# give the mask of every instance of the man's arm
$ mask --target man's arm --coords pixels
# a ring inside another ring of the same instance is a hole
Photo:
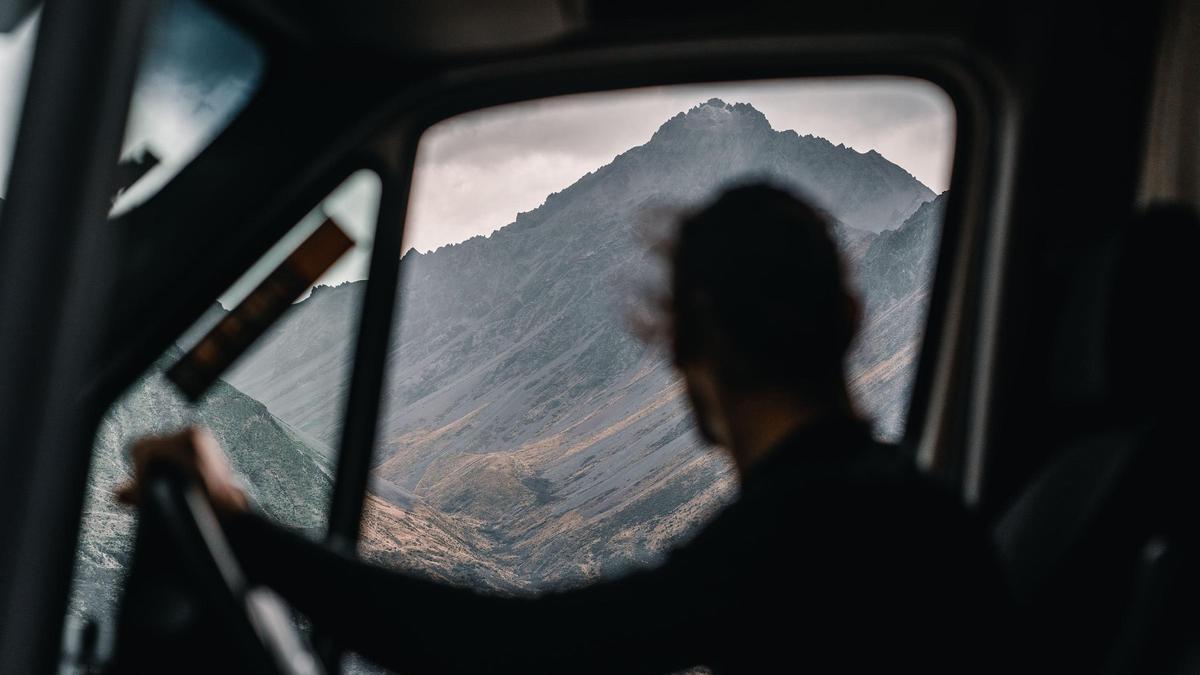
[[[322,630],[336,636],[342,644],[395,669],[439,672],[493,670],[531,672],[665,672],[700,664],[722,649],[717,625],[732,615],[743,598],[736,590],[755,577],[737,552],[753,549],[736,540],[745,529],[734,526],[736,508],[727,510],[688,546],[675,552],[660,568],[574,590],[550,593],[534,598],[504,598],[414,578],[341,555],[254,515],[216,440],[203,429],[191,428],[170,436],[143,439],[132,447],[134,479],[117,491],[122,500],[136,503],[144,470],[151,460],[170,460],[194,472],[224,524],[238,556],[251,579],[275,588]]]
[[[729,619],[728,608],[736,600],[731,583],[735,572],[711,541],[711,531],[675,554],[660,568],[581,588],[526,598],[501,597],[418,579],[339,554],[249,513],[237,513],[224,518],[231,540],[251,579],[275,588],[322,631],[333,635],[341,644],[388,667],[403,671],[606,672],[668,672],[702,664],[720,651],[718,618]]]

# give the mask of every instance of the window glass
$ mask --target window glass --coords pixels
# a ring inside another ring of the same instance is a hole
[[[69,612],[75,624],[84,618],[99,623],[102,633],[110,631],[133,543],[134,512],[113,500],[113,489],[130,477],[129,444],[145,435],[174,432],[191,423],[209,427],[220,442],[257,509],[277,521],[316,538],[324,536],[342,408],[349,383],[349,356],[357,329],[362,285],[346,285],[346,280],[365,277],[380,190],[379,178],[371,172],[359,171],[344,182],[220,298],[207,315],[175,343],[108,410],[95,438]],[[163,373],[321,224],[328,214],[357,242],[205,395],[198,404],[190,404]],[[317,361],[312,352],[290,352],[280,348],[295,330],[312,330],[310,314],[319,311],[322,318],[310,345],[337,357],[317,370],[305,364]],[[272,375],[282,368],[289,369],[293,391],[283,392],[271,388]],[[308,422],[292,424],[287,419],[302,419]]]
[[[134,85],[122,154],[122,168],[119,172],[120,197],[115,201],[114,212],[124,212],[153,195],[213,140],[247,104],[262,78],[265,65],[262,49],[245,34],[198,0],[159,0],[155,3]]]

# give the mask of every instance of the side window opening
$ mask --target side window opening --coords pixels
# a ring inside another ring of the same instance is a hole
[[[381,186],[377,175],[363,169],[347,179],[251,268],[108,409],[95,438],[69,608],[70,621],[96,621],[102,633],[111,628],[132,551],[135,511],[115,502],[112,491],[130,477],[129,444],[149,434],[174,432],[191,423],[209,428],[220,442],[258,511],[315,539],[324,537],[334,476],[336,438],[349,381],[349,357],[317,373],[309,371],[302,393],[323,403],[320,411],[305,409],[306,415],[332,417],[332,435],[313,434],[302,425],[293,425],[281,417],[290,399],[267,406],[256,383],[280,364],[272,345],[298,325],[294,322],[346,280],[365,276]],[[311,290],[213,385],[197,404],[191,404],[163,374],[328,216],[333,217],[357,244],[316,282]],[[327,349],[348,355],[356,330],[362,294],[350,294],[335,315],[324,316],[320,333]]]

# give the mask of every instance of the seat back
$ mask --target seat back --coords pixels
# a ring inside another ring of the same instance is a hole
[[[1195,414],[1197,358],[1191,315],[1200,293],[1195,258],[1200,255],[1200,220],[1188,209],[1158,206],[1133,221],[1117,239],[1110,278],[1101,291],[1107,293],[1107,317],[1104,341],[1107,393],[1091,428],[1057,451],[996,524],[993,538],[1015,599],[1038,634],[1038,648],[1051,659],[1043,663],[1050,671],[1128,673],[1170,672],[1192,634],[1180,591],[1191,593],[1198,510],[1193,483],[1200,465],[1187,415]]]

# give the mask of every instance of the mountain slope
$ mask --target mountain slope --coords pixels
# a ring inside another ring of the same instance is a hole
[[[850,356],[852,392],[876,421],[876,432],[884,438],[898,438],[911,393],[919,338],[923,331],[929,292],[935,267],[947,195],[943,194],[923,205],[895,230],[885,230],[872,239],[853,266],[853,276],[862,298],[866,320]]]
[[[269,516],[315,537],[321,533],[331,485],[330,473],[320,453],[306,446],[288,425],[270,414],[265,407],[222,381],[216,384],[201,406],[192,411],[162,375],[162,367],[178,357],[175,349],[129,390],[107,414],[95,439],[75,579],[73,609],[76,613],[107,612],[114,606],[133,543],[134,516],[131,510],[112,501],[112,488],[131,477],[127,444],[142,435],[175,431],[191,421],[209,427],[224,447],[237,474],[243,479],[252,500]]]

